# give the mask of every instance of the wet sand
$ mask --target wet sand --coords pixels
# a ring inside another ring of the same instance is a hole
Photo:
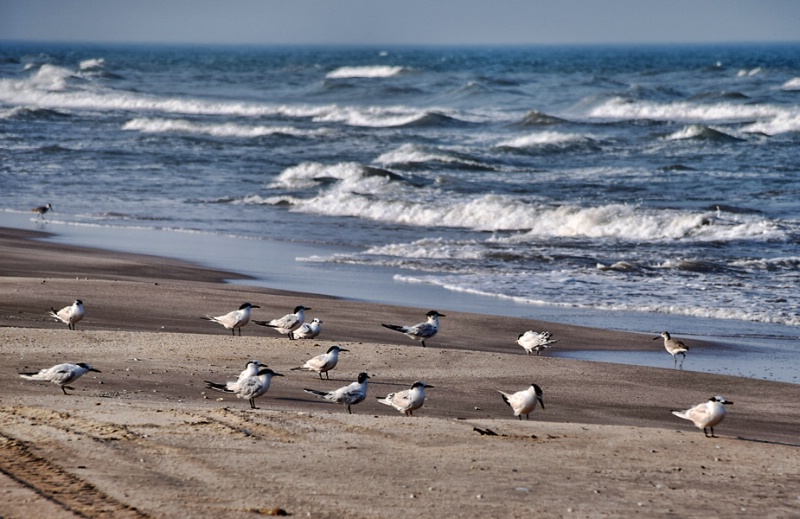
[[[800,516],[800,385],[693,372],[529,356],[514,342],[518,334],[528,329],[552,331],[559,349],[639,350],[662,347],[650,336],[453,311],[443,308],[442,331],[423,347],[380,323],[419,323],[429,308],[399,307],[222,283],[237,276],[158,257],[129,255],[32,241],[28,231],[0,229],[0,341],[3,351],[0,392],[0,509],[2,517],[137,517],[252,517],[281,509],[302,517],[460,517],[735,516],[758,513],[771,517]],[[314,340],[292,341],[267,328],[247,325],[240,338],[200,316],[224,314],[246,301],[262,306],[252,316],[260,321],[284,315],[299,303],[312,308],[306,315],[324,320],[322,335]],[[205,390],[203,380],[231,380],[254,357],[282,374],[252,411],[247,401]],[[713,439],[669,412],[701,402],[718,393],[735,402]],[[24,380],[16,374],[64,362],[88,362],[103,372],[86,374],[67,397],[53,384]],[[353,381],[361,370],[370,373],[369,397],[349,414],[343,406],[316,399],[301,389],[334,389]],[[374,398],[410,386],[416,379],[433,385],[425,406],[408,419]],[[543,388],[545,409],[535,409],[529,421],[515,419],[494,389],[521,390],[534,382]],[[335,343],[347,348],[329,382],[312,373],[289,370]],[[84,301],[87,315],[74,332],[46,316],[47,309],[64,307],[77,297]]]

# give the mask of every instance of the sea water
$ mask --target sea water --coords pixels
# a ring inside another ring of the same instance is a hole
[[[658,334],[663,331],[796,355],[800,316],[797,288],[800,277],[800,45],[440,48],[71,46],[3,43],[0,47],[0,204],[4,222],[31,221],[30,207],[53,203],[45,229],[72,243],[174,256],[250,275],[263,285],[384,302],[482,311]]]

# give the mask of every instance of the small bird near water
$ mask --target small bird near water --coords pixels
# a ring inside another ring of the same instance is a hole
[[[260,306],[245,302],[238,309],[221,316],[204,316],[203,319],[212,321],[222,325],[227,329],[231,330],[233,335],[236,336],[236,329],[239,329],[239,334],[241,337],[241,328],[249,322],[252,308],[260,308]]]
[[[672,338],[668,332],[664,331],[659,337],[652,338],[655,340],[662,338],[664,339],[664,346],[668,353],[669,353],[673,356],[675,365],[677,365],[677,355],[681,355],[682,359],[679,367],[681,367],[685,359],[685,353],[690,349],[682,342]]]
[[[318,355],[306,361],[304,365],[299,367],[291,368],[292,371],[297,370],[313,371],[319,374],[320,379],[322,379],[322,373],[325,373],[327,379],[329,379],[329,371],[335,368],[338,363],[338,357],[340,352],[347,352],[348,350],[337,345],[333,345],[324,353]]]
[[[439,326],[438,318],[446,316],[434,310],[430,310],[426,315],[428,321],[412,325],[404,325],[382,324],[383,327],[400,332],[413,339],[420,341],[422,346],[425,347],[425,340],[429,339],[437,334]]]
[[[42,220],[47,221],[43,214],[53,210],[52,205],[48,203],[43,206],[39,206],[31,209],[32,212],[38,214],[37,219],[41,218]]]
[[[535,409],[538,400],[544,410],[543,395],[542,389],[536,384],[531,384],[531,386],[525,390],[520,391],[513,393],[507,393],[501,390],[497,390],[501,395],[505,403],[511,407],[515,414],[521,421],[523,413],[529,421],[529,413]]]
[[[280,318],[274,319],[270,321],[254,321],[255,324],[276,329],[279,333],[287,335],[291,341],[295,339],[293,332],[298,329],[303,325],[305,318],[304,310],[310,310],[312,309],[300,305],[294,308],[294,312],[286,315]]]
[[[348,413],[352,415],[351,406],[361,402],[366,398],[369,375],[365,372],[361,372],[358,376],[357,381],[335,390],[328,392],[310,389],[304,389],[305,392],[325,399],[334,402],[343,404],[347,406]]]
[[[716,438],[713,427],[721,422],[727,413],[724,405],[732,405],[733,401],[728,401],[723,397],[718,395],[712,397],[707,401],[684,411],[671,411],[675,416],[692,421],[696,427],[702,429],[706,437]],[[710,437],[707,430],[710,429]]]
[[[421,381],[413,383],[412,388],[395,393],[391,393],[384,397],[377,397],[379,402],[393,407],[406,416],[410,417],[414,411],[422,407],[426,398],[424,388],[433,388],[433,386],[428,385]]]

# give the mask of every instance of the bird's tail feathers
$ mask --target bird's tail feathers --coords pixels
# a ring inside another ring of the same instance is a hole
[[[216,383],[208,381],[204,381],[206,388],[221,392],[228,393],[233,393],[233,391],[228,388],[226,383],[224,384]]]
[[[310,369],[304,366],[301,366],[299,367],[290,368],[291,371],[300,370],[308,370]]]
[[[36,373],[20,373],[19,376],[26,379],[31,380],[38,380],[37,376],[38,372]]]
[[[405,332],[405,328],[404,326],[388,324],[382,324],[383,327],[393,330],[401,332]]]
[[[684,411],[672,410],[671,413],[676,416],[686,419],[687,417]]]
[[[506,393],[498,389],[497,388],[498,393],[500,393],[502,398],[504,402],[510,406],[509,399],[509,395]]]
[[[324,398],[328,393],[324,391],[315,390],[311,389],[304,388],[304,391],[308,393],[312,394],[316,396],[322,397]]]
[[[272,322],[268,321],[261,321],[253,320],[252,322],[255,324],[263,326],[268,327],[276,328],[277,326],[270,323]]]

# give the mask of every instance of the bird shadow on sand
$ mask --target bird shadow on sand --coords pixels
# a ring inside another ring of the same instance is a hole
[[[800,444],[796,443],[791,443],[776,441],[751,438],[739,437],[735,437],[736,440],[774,445],[777,445],[800,448]]]

